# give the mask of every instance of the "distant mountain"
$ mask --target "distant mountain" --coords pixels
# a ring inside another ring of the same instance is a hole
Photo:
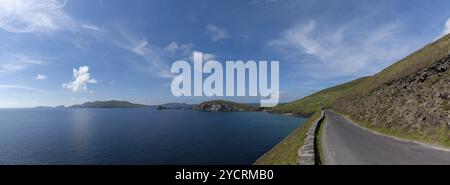
[[[53,107],[48,106],[37,106],[33,108],[38,109],[49,109]]]
[[[146,107],[146,105],[138,104],[131,103],[127,101],[120,101],[112,100],[110,101],[103,101],[87,102],[83,104],[79,105],[75,105],[68,107],[71,108],[137,108]]]
[[[207,111],[216,112],[225,112],[244,111],[258,111],[261,109],[258,107],[245,104],[242,104],[230,101],[218,100],[215,100],[211,101],[207,101],[195,106],[194,107],[195,110]]]
[[[194,105],[183,103],[168,103],[160,105],[159,105],[155,108],[158,109],[191,109],[195,106]]]

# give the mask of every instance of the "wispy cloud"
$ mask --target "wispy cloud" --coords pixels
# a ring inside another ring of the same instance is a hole
[[[152,72],[156,76],[162,78],[168,78],[172,77],[170,73],[168,64],[165,58],[165,53],[163,48],[157,47],[152,45],[144,38],[137,40],[132,39],[128,39],[128,43],[120,45],[125,49],[141,57],[146,62],[143,68],[147,69]]]
[[[444,28],[442,32],[441,36],[444,36],[450,33],[450,18],[448,18],[444,25]]]
[[[227,32],[224,28],[216,27],[218,26],[212,25],[211,24],[206,26],[206,32],[210,37],[211,40],[215,42],[223,39],[230,38],[230,37]]]
[[[116,41],[117,45],[122,48],[129,51],[142,58],[144,62],[142,63],[137,63],[140,69],[145,69],[151,72],[155,76],[159,78],[171,78],[174,76],[170,72],[170,64],[176,60],[185,59],[189,57],[192,54],[194,45],[192,43],[184,44],[180,44],[174,41],[163,47],[151,44],[146,38],[137,39],[129,34],[123,34],[117,38],[123,38],[122,41]]]
[[[43,90],[30,87],[18,85],[10,85],[0,84],[0,90],[21,90],[30,91],[39,92],[43,92]]]
[[[192,43],[186,44],[180,44],[174,41],[175,42],[172,42],[164,48],[166,51],[173,55],[189,55],[192,51],[193,45]]]
[[[94,79],[90,77],[89,68],[88,66],[82,66],[77,70],[78,69],[73,69],[73,81],[71,81],[67,83],[63,83],[63,87],[71,90],[74,92],[90,92],[92,93],[94,91],[89,91],[87,87],[87,84],[94,84],[98,82]]]
[[[316,21],[312,20],[306,23],[296,25],[284,32],[281,37],[269,42],[269,46],[275,49],[284,55],[286,60],[291,60],[298,61],[301,69],[311,77],[322,78],[328,78],[358,76],[373,74],[406,54],[412,48],[409,46],[405,46],[404,42],[400,42],[402,38],[397,34],[401,24],[397,22],[392,22],[381,25],[377,25],[374,27],[362,28],[359,26],[363,20],[357,20],[343,25],[339,27],[320,27]]]
[[[46,64],[38,57],[32,57],[22,53],[7,53],[0,55],[0,74],[11,73],[13,73],[27,68],[34,65],[42,65]]]
[[[0,0],[0,28],[13,33],[50,33],[62,30],[69,30],[78,32],[82,30],[99,31],[106,31],[106,29],[93,24],[87,24],[70,16],[63,10],[68,0]]]
[[[73,26],[74,20],[65,13],[62,9],[66,5],[66,0],[37,0],[33,1],[27,0],[0,0],[0,28],[10,32],[17,33],[42,32],[47,33],[69,28]]]
[[[96,25],[90,24],[83,24],[81,27],[84,29],[94,31],[106,31],[106,29],[104,28],[102,28]]]
[[[37,74],[36,78],[34,79],[39,80],[46,80],[47,79],[46,75],[42,74]]]

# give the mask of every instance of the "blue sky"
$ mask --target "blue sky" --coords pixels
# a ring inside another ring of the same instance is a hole
[[[290,101],[324,88],[374,73],[450,31],[450,1],[442,0],[419,1],[401,0],[342,0],[338,1],[288,0],[225,0],[221,1],[193,0],[162,0],[158,1],[142,0],[0,0],[0,107],[20,107],[70,105],[87,101],[117,99],[149,104],[159,104],[167,102],[180,102],[195,103],[214,98],[198,97],[173,97],[170,90],[170,66],[174,61],[191,57],[193,51],[200,51],[219,61],[232,60],[280,60],[280,78],[281,102]],[[226,99],[244,102],[258,102],[259,98],[242,97]]]

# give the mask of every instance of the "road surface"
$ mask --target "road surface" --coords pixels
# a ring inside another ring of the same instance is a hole
[[[324,129],[322,133],[321,144],[325,164],[330,164],[362,165],[367,164],[371,165],[386,164],[439,164],[450,164],[450,152],[444,150],[436,149],[430,146],[416,143],[398,140],[393,138],[373,133],[372,131],[367,130],[355,125],[343,117],[329,110],[324,110],[326,115]]]

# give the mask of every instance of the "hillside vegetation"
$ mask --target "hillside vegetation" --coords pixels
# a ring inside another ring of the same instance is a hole
[[[281,142],[260,158],[254,164],[297,164],[297,150],[302,146],[306,131],[310,127],[311,123],[319,113],[317,111],[324,107],[331,107],[361,125],[383,133],[409,139],[450,146],[450,34],[428,45],[372,76],[362,78],[340,85],[323,90],[293,102],[274,107],[271,111],[279,113],[293,113],[297,115],[312,115],[308,122],[299,127]]]
[[[371,77],[364,77],[341,85],[340,85],[323,90],[303,98],[286,104],[279,105],[270,110],[271,112],[278,113],[292,113],[299,116],[310,116],[315,112],[320,110],[321,108],[330,107],[335,100],[352,91],[355,86],[357,86],[366,81]]]
[[[335,102],[334,107],[338,111],[343,113],[360,123],[375,130],[390,134],[417,140],[450,146],[450,134],[449,130],[450,118],[450,91],[450,57],[447,57],[430,66],[415,73],[384,84],[368,94],[358,96],[346,97]]]
[[[277,113],[291,113],[302,116],[306,116],[310,115],[324,107],[330,107],[338,99],[344,97],[352,97],[366,94],[380,87],[384,84],[401,78],[405,76],[413,74],[437,62],[450,54],[450,35],[448,35],[426,46],[385,69],[373,76],[365,77],[340,85],[326,89],[290,103],[284,104],[275,107],[270,111]]]
[[[449,133],[450,122],[450,35],[448,35],[428,45],[400,61],[390,66],[354,88],[354,91],[337,100],[333,105],[334,109],[348,116],[352,119],[361,124],[372,129],[385,133],[411,139],[432,143],[450,146],[450,131]]]
[[[356,87],[353,92],[349,93],[348,96],[359,95],[368,93],[377,88],[388,82],[399,79],[408,75],[410,75],[433,64],[446,57],[450,54],[450,35],[447,35],[432,43],[427,45],[419,50],[401,60],[386,68],[380,72],[370,78],[370,80],[365,81],[357,86]]]

